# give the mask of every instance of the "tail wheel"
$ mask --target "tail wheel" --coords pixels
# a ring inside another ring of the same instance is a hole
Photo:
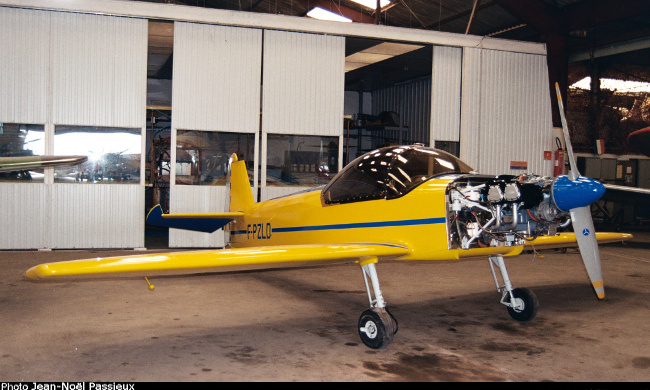
[[[524,322],[532,320],[536,316],[539,304],[538,300],[533,291],[527,288],[517,288],[511,291],[515,300],[514,307],[508,307],[508,312],[513,319]]]
[[[363,312],[360,317],[358,325],[359,333],[361,339],[364,344],[370,348],[377,349],[385,348],[392,340],[394,335],[397,331],[397,323],[386,309],[372,308]]]

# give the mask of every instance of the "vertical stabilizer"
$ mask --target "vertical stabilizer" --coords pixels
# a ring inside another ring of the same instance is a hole
[[[229,203],[229,211],[243,211],[255,202],[252,193],[245,161],[238,161],[237,155],[233,154],[231,158],[229,185],[230,198]]]

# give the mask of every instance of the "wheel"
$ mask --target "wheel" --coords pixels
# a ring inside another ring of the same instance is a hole
[[[392,340],[394,335],[397,331],[397,323],[390,313],[385,309],[372,308],[363,312],[360,317],[358,324],[359,334],[363,343],[370,348],[377,349],[385,348]]]
[[[536,316],[539,304],[538,300],[533,291],[527,288],[515,288],[512,292],[517,305],[524,305],[518,308],[508,307],[508,312],[513,319],[524,322],[532,320]]]

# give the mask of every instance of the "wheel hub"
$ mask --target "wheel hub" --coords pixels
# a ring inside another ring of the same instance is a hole
[[[522,312],[525,308],[525,303],[523,299],[519,298],[515,298],[512,305],[512,309],[517,312]]]
[[[374,339],[376,338],[378,333],[376,324],[372,321],[368,321],[363,328],[360,328],[360,331],[365,333],[369,339]]]

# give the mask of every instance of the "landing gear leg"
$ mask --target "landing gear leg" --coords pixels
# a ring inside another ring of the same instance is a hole
[[[370,308],[361,314],[358,324],[359,334],[362,341],[366,346],[375,349],[385,348],[392,340],[394,335],[398,329],[398,324],[394,317],[387,311],[385,302],[383,298],[375,266],[377,262],[377,257],[360,262],[370,303]],[[367,282],[370,278],[370,284]]]
[[[533,291],[527,288],[514,288],[509,278],[505,263],[502,256],[490,256],[489,259],[492,272],[498,292],[503,293],[500,303],[506,306],[511,317],[518,321],[530,321],[536,316],[539,304],[536,296]],[[504,285],[500,285],[494,268],[495,264],[499,268]]]

